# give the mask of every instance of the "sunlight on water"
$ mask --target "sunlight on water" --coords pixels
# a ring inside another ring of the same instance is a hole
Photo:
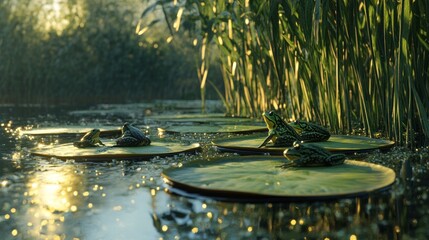
[[[422,149],[411,163],[413,168],[410,176],[405,176],[414,187],[402,186],[399,180],[390,191],[371,195],[366,198],[335,199],[331,201],[301,202],[297,201],[285,202],[246,203],[231,201],[220,201],[207,197],[190,198],[173,194],[174,188],[165,184],[161,173],[163,169],[173,166],[178,167],[185,167],[188,162],[194,160],[209,159],[227,154],[217,153],[210,143],[218,137],[228,137],[220,135],[199,134],[162,135],[162,139],[180,140],[203,143],[202,153],[195,155],[182,155],[164,158],[155,158],[144,162],[115,160],[111,162],[87,162],[61,161],[57,159],[46,159],[29,155],[26,150],[37,145],[41,138],[37,137],[33,140],[27,138],[17,139],[13,132],[4,130],[5,134],[0,145],[4,150],[1,156],[0,169],[0,239],[293,239],[426,239],[428,191],[427,164],[429,157],[429,150]],[[397,169],[404,158],[409,158],[410,154],[400,149],[389,153],[375,152],[367,155],[365,161],[382,164]],[[147,128],[155,139],[160,137],[153,132],[156,127]],[[60,137],[53,137],[50,141],[54,146]],[[2,128],[12,129],[12,124],[3,124]],[[424,169],[417,168],[417,162],[424,163]],[[75,141],[71,138],[65,138],[61,141]],[[56,118],[54,126],[59,126]],[[34,124],[42,122],[32,120]]]
[[[75,173],[76,167],[72,165],[60,165],[56,167],[47,167],[40,171],[36,171],[33,175],[29,177],[27,185],[27,190],[24,194],[28,199],[30,205],[24,217],[28,227],[29,235],[35,237],[40,237],[55,238],[59,233],[64,232],[64,223],[67,214],[77,212],[83,204],[81,195],[85,192],[83,182],[85,181]]]

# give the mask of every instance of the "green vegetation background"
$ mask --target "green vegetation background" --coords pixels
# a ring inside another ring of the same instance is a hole
[[[168,36],[163,28],[153,29],[149,35],[140,36],[135,32],[137,22],[147,3],[135,0],[117,1],[110,0],[100,1],[93,0],[39,1],[22,0],[16,1],[6,0],[0,2],[0,103],[90,105],[100,103],[124,103],[155,99],[200,99],[200,94],[194,54],[196,48],[184,33],[180,41],[165,42]],[[213,91],[209,93],[212,98],[218,97]]]

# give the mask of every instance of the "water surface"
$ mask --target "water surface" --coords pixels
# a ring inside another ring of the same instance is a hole
[[[205,239],[324,239],[376,239],[429,238],[429,232],[426,227],[429,222],[428,177],[427,173],[429,154],[428,148],[411,151],[398,147],[386,153],[375,152],[354,157],[393,168],[398,176],[397,181],[390,190],[371,194],[367,197],[335,200],[334,201],[257,203],[253,202],[221,201],[203,197],[189,198],[168,193],[160,174],[165,168],[197,159],[203,159],[219,155],[209,144],[212,139],[229,136],[226,134],[188,134],[165,136],[179,141],[203,143],[203,151],[195,156],[183,155],[140,162],[116,160],[111,162],[100,163],[65,161],[30,156],[27,151],[41,142],[54,144],[71,141],[78,137],[61,138],[57,136],[21,138],[12,134],[12,130],[21,126],[51,126],[99,123],[116,126],[124,122],[145,123],[145,111],[141,109],[130,110],[131,114],[89,115],[69,114],[67,109],[18,109],[10,107],[2,107],[0,139],[0,231],[3,239]],[[151,122],[150,134],[156,139],[156,122]],[[401,167],[406,159],[409,168]]]

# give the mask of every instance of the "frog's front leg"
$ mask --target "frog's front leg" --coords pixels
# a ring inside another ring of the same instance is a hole
[[[275,167],[278,167],[284,169],[286,169],[292,167],[296,167],[297,165],[293,162],[288,162],[281,165]]]
[[[301,167],[308,166],[312,161],[312,159],[308,157],[300,157],[302,158],[295,159],[292,161],[287,162],[279,166],[279,167],[284,169],[292,167]]]
[[[96,141],[92,143],[94,145],[92,146],[97,146],[97,144],[102,145],[100,146],[105,146],[105,144],[100,141],[102,140],[98,139]]]
[[[273,134],[269,134],[265,139],[263,142],[264,143],[262,143],[257,147],[260,148],[267,145],[268,142],[272,139],[273,139],[274,135]]]
[[[327,157],[325,161],[326,165],[331,165],[329,166],[338,165],[343,164],[346,158],[346,155],[344,154],[333,154],[328,157]]]

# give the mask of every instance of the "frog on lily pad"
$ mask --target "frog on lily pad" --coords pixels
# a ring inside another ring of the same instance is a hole
[[[135,127],[128,123],[125,123],[122,128],[121,130],[122,134],[117,140],[116,138],[116,147],[126,147],[145,146],[150,145],[151,141],[139,128]]]
[[[97,147],[101,145],[104,146],[106,145],[102,143],[100,139],[100,130],[98,129],[92,129],[92,130],[86,133],[80,140],[73,143],[74,146],[78,148],[82,148]]]
[[[302,142],[295,142],[292,148],[286,149],[284,152],[284,156],[290,161],[280,166],[281,168],[298,167],[308,167],[327,166],[331,166],[343,164],[346,158],[346,154],[335,154],[328,151],[316,145],[312,144],[306,144]]]
[[[297,130],[303,142],[312,142],[325,141],[329,139],[331,137],[329,130],[315,123],[308,122],[299,120],[292,122],[288,124],[293,127],[296,131]]]

